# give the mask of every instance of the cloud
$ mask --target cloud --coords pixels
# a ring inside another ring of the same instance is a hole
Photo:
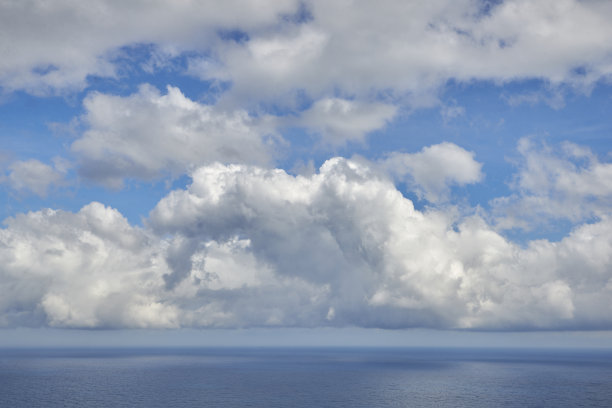
[[[548,221],[565,219],[575,223],[587,220],[594,217],[599,218],[607,216],[612,205],[612,162],[603,162],[588,148],[567,142],[553,147],[523,137],[518,144],[518,150],[521,156],[518,163],[519,169],[511,185],[515,193],[510,196],[494,199],[491,203],[500,228],[534,228]]]
[[[392,105],[380,103],[369,103],[333,98],[325,98],[314,103],[312,107],[301,113],[296,123],[320,133],[325,143],[332,145],[342,145],[348,142],[363,142],[365,134],[382,128],[395,116],[397,108]]]
[[[189,55],[191,72],[207,79],[215,79],[232,83],[226,99],[238,101],[289,103],[297,93],[305,92],[315,100],[339,96],[367,100],[382,94],[402,97],[415,107],[437,102],[436,90],[450,79],[459,81],[490,80],[501,82],[537,78],[553,85],[562,83],[587,89],[600,79],[609,77],[612,72],[611,26],[612,5],[605,1],[549,0],[534,2],[523,0],[508,0],[492,6],[471,0],[408,3],[400,1],[385,1],[381,5],[362,0],[350,3],[321,1],[227,2],[157,2],[154,6],[140,2],[119,3],[106,0],[96,0],[85,7],[71,0],[60,0],[49,4],[35,1],[3,2],[0,6],[0,50],[4,58],[0,64],[0,84],[6,90],[25,90],[37,95],[83,89],[91,76],[114,77],[121,75],[118,58],[126,48],[143,45],[152,50],[149,60],[138,62],[147,73],[168,65],[168,61],[183,55]]]
[[[588,149],[569,143],[551,147],[524,138],[519,144],[518,172],[511,185],[514,194],[493,200],[491,218],[480,209],[460,211],[448,204],[453,188],[479,182],[485,177],[475,154],[447,141],[412,153],[393,153],[378,162],[337,157],[327,160],[317,172],[309,161],[300,177],[271,167],[284,142],[275,132],[284,126],[300,126],[320,135],[324,144],[334,146],[363,141],[366,135],[384,127],[400,109],[436,105],[443,84],[484,80],[499,84],[527,79],[541,80],[546,91],[504,96],[510,105],[544,102],[559,107],[568,88],[586,91],[612,74],[612,4],[601,1],[555,0],[509,0],[487,7],[475,0],[424,2],[330,2],[326,1],[224,2],[122,2],[95,0],[83,5],[72,0],[28,1],[0,3],[0,86],[3,92],[24,91],[37,95],[78,92],[94,77],[119,78],[134,68],[151,75],[164,68],[222,83],[223,94],[213,106],[189,99],[175,86],[161,92],[150,84],[127,96],[90,92],[84,101],[84,114],[70,126],[85,129],[71,146],[80,176],[117,188],[128,178],[148,180],[187,172],[193,178],[189,187],[171,192],[157,204],[142,228],[131,225],[118,211],[95,202],[75,212],[47,209],[9,217],[0,231],[0,327],[35,326],[98,328],[253,327],[428,327],[482,330],[537,329],[610,329],[612,284],[612,164]],[[14,162],[1,180],[15,190],[43,196],[61,184],[69,170],[64,161],[49,165],[33,159]],[[538,239],[518,246],[498,231],[559,220],[575,222],[572,232],[556,242]],[[393,183],[401,182],[432,205],[419,212]],[[463,115],[465,109],[453,102],[440,107],[444,122]],[[261,112],[284,112],[274,118]]]
[[[515,107],[523,104],[527,104],[533,106],[539,103],[544,103],[552,108],[557,110],[563,108],[565,104],[564,96],[560,89],[551,89],[553,90],[544,91],[540,90],[531,92],[522,93],[506,95],[502,95],[502,97],[510,106]]]
[[[580,225],[559,242],[536,240],[519,247],[498,233],[478,215],[463,215],[449,207],[418,211],[374,165],[336,157],[325,162],[318,172],[307,177],[289,175],[285,171],[245,165],[210,164],[194,170],[190,187],[173,191],[159,202],[142,228],[131,226],[118,211],[93,202],[76,213],[54,210],[45,210],[9,217],[0,231],[0,325],[106,328],[127,327],[288,327],[349,326],[391,328],[422,327],[473,329],[479,330],[608,329],[612,326],[610,303],[612,292],[612,220],[607,214],[594,223]]]
[[[451,187],[455,185],[460,186],[481,181],[485,177],[481,171],[482,164],[474,160],[474,154],[452,143],[446,142],[426,147],[417,153],[392,153],[378,164],[399,181],[407,182],[409,186],[420,198],[424,198],[432,203],[448,200]]]
[[[367,133],[381,128],[397,113],[394,106],[375,102],[369,103],[332,98],[319,101],[296,117],[252,116],[244,110],[223,110],[219,105],[205,105],[189,99],[177,88],[168,85],[166,94],[162,94],[153,86],[144,83],[133,95],[119,96],[95,92],[88,95],[84,102],[85,113],[80,119],[87,129],[72,145],[71,150],[78,157],[80,175],[114,188],[121,188],[124,178],[153,179],[170,174],[175,175],[184,173],[193,167],[214,162],[268,165],[279,156],[285,143],[278,133],[286,126],[301,126],[321,135],[322,143],[333,146],[362,141]]]
[[[50,187],[54,186],[58,186],[64,183],[64,177],[67,170],[65,161],[57,159],[54,168],[35,159],[30,159],[25,161],[16,161],[9,166],[9,173],[5,180],[11,188],[18,192],[23,193],[27,192],[35,194],[41,197],[46,197]]]
[[[213,106],[200,104],[184,96],[178,88],[167,86],[167,93],[163,95],[153,86],[144,84],[138,92],[125,97],[92,92],[83,102],[86,112],[82,119],[88,127],[81,137],[72,144],[71,149],[79,158],[79,173],[83,176],[115,188],[120,187],[124,178],[154,179],[168,172],[172,174],[183,174],[191,166],[216,162],[242,162],[258,164],[267,164],[271,162],[277,142],[268,129],[265,117],[253,118],[244,110],[223,111]]]
[[[225,98],[240,100],[288,101],[293,93],[305,92],[316,100],[334,95],[349,95],[361,99],[381,94],[400,97],[413,106],[429,105],[436,102],[438,88],[449,80],[464,82],[483,80],[501,83],[524,79],[540,79],[554,87],[562,83],[585,90],[612,73],[612,46],[604,40],[612,35],[608,22],[612,13],[612,6],[606,2],[584,2],[572,0],[530,2],[525,0],[507,0],[485,10],[482,2],[468,0],[427,3],[410,3],[386,0],[383,4],[360,1],[345,3],[314,0],[306,3],[313,17],[310,21],[299,25],[287,24],[277,29],[252,33],[250,40],[234,46],[217,49],[218,63],[203,66],[199,74],[204,78],[221,78],[232,82],[232,88]],[[197,57],[193,64],[194,72],[198,71]]]
[[[97,203],[91,203],[76,213],[53,210],[46,210],[18,215],[5,221],[6,227],[0,231],[0,293],[0,321],[3,326],[40,326],[96,328],[101,327],[172,327],[177,325],[173,306],[164,304],[160,288],[161,272],[159,264],[165,265],[160,256],[159,240],[153,242],[146,232],[131,226],[117,211]]]
[[[169,58],[185,51],[206,51],[219,40],[218,31],[227,27],[247,31],[275,23],[281,14],[293,13],[297,8],[296,2],[281,0],[262,5],[261,1],[228,1],[221,4],[215,1],[177,2],[159,1],[153,4],[140,1],[132,2],[116,2],[108,0],[93,0],[86,5],[70,0],[61,0],[50,3],[30,0],[15,2],[1,2],[0,7],[0,51],[3,56],[0,66],[0,86],[6,90],[24,90],[36,94],[44,94],[79,90],[86,86],[88,76],[115,77],[119,74],[114,60],[120,48],[141,44],[151,44],[160,50],[155,55],[165,55]]]
[[[186,190],[177,190],[161,201],[151,215],[149,223],[159,234],[169,234],[179,239],[181,247],[191,250],[192,268],[173,271],[176,291],[185,299],[198,292],[210,299],[217,299],[219,286],[224,287],[221,310],[230,311],[222,324],[311,326],[326,325],[399,328],[416,326],[485,329],[583,328],[608,327],[609,308],[605,300],[611,288],[608,283],[612,238],[609,219],[580,227],[558,244],[540,240],[521,248],[498,234],[478,216],[463,217],[437,210],[420,212],[386,179],[362,163],[336,158],[325,163],[318,173],[309,177],[291,176],[280,170],[267,170],[243,166],[207,166],[194,171],[192,185]],[[234,259],[249,259],[248,267],[242,267],[243,285],[227,281],[228,269],[221,267],[219,255],[210,255],[210,248],[231,244]],[[240,309],[244,302],[251,306],[248,312]],[[215,264],[214,275],[206,267]],[[281,286],[284,294],[274,293]]]

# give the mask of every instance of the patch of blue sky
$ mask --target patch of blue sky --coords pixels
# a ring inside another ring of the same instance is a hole
[[[142,226],[144,220],[159,201],[171,191],[175,189],[184,189],[192,182],[187,174],[176,178],[151,181],[131,180],[126,180],[123,188],[115,190],[83,180],[77,181],[72,174],[72,184],[69,180],[64,186],[51,187],[46,197],[40,197],[34,194],[26,192],[15,192],[5,188],[0,188],[0,215],[0,221],[20,213],[39,211],[43,208],[50,208],[72,212],[76,212],[86,205],[95,201],[116,209],[133,225]]]
[[[88,93],[94,91],[122,96],[126,96],[137,92],[140,85],[145,84],[150,84],[164,92],[168,85],[179,88],[184,95],[193,100],[203,103],[214,103],[219,95],[230,87],[230,83],[216,80],[204,80],[189,74],[189,62],[195,58],[209,58],[208,53],[184,52],[174,55],[165,55],[155,44],[137,44],[126,46],[117,51],[112,61],[117,70],[117,76],[111,77],[88,76],[88,86],[80,96],[82,97]]]
[[[609,117],[612,101],[610,84],[600,83],[589,93],[568,89],[562,89],[562,106],[547,104],[546,97],[551,91],[549,85],[539,80],[513,82],[501,85],[486,81],[466,83],[449,82],[440,96],[443,107],[422,108],[398,117],[384,129],[370,133],[365,144],[353,144],[340,150],[340,155],[358,154],[367,158],[380,158],[391,152],[415,152],[426,146],[448,141],[475,153],[474,159],[483,164],[484,179],[480,182],[460,187],[453,187],[451,191],[454,199],[466,200],[472,207],[479,206],[490,211],[490,201],[495,198],[513,194],[510,185],[518,169],[517,165],[521,158],[516,146],[521,138],[528,137],[554,147],[567,140],[589,148],[603,160],[612,146],[612,140],[609,136],[612,121],[601,119]],[[533,231],[513,230],[506,233],[509,238],[523,243],[531,239],[545,238],[553,240],[561,239],[575,226],[573,222],[561,220]],[[424,209],[428,203],[418,198],[413,192],[404,190],[406,186],[399,185],[405,196],[413,200],[417,209]],[[444,117],[444,105],[461,108],[455,117]],[[526,94],[535,96],[512,104],[510,98]]]
[[[217,32],[219,38],[225,41],[232,41],[241,44],[249,41],[250,38],[247,32],[237,29],[222,29]]]
[[[143,68],[143,64],[150,60],[156,51],[154,46],[145,44],[122,48],[113,62],[119,67],[117,78],[89,76],[86,88],[76,95],[38,97],[19,91],[6,96],[0,110],[0,164],[4,173],[8,172],[8,167],[13,161],[35,159],[51,166],[54,157],[62,157],[76,164],[77,159],[71,155],[70,146],[87,125],[77,121],[84,112],[81,100],[91,92],[98,92],[126,96],[136,92],[141,84],[148,83],[158,88],[163,94],[168,85],[179,88],[188,98],[203,103],[211,103],[225,89],[213,81],[203,81],[186,74],[187,61],[193,54],[182,54],[171,59],[166,66],[149,71]],[[47,207],[71,211],[76,211],[91,201],[98,201],[118,209],[133,223],[140,224],[142,219],[171,188],[186,187],[188,176],[182,176],[177,179],[167,179],[148,181],[128,180],[122,190],[114,191],[79,179],[74,168],[68,172],[64,185],[51,188],[46,197],[39,197],[31,193],[11,191],[5,184],[0,187],[0,199],[5,203],[0,210],[0,219],[20,213]]]
[[[58,96],[53,96],[41,98],[22,92],[14,92],[3,100],[0,111],[0,142],[2,152],[21,160],[32,158],[46,161],[64,150],[67,140],[54,130],[53,124],[63,123],[67,124],[82,111],[81,105],[71,99]]]
[[[314,20],[314,15],[313,17],[312,11],[306,3],[307,2],[301,1],[295,13],[290,14],[286,14],[281,16],[281,21],[296,24],[304,24]]]
[[[551,242],[559,242],[568,236],[577,226],[577,224],[567,219],[556,219],[550,221],[545,224],[533,229],[515,228],[505,230],[501,232],[504,237],[523,248],[527,247],[533,241],[545,239]],[[591,218],[586,222],[581,222],[580,225],[590,224],[599,221],[595,218]]]
[[[302,128],[285,128],[282,135],[288,144],[281,153],[276,164],[292,173],[312,162],[315,169],[330,157],[337,155],[347,157],[358,155],[371,159],[379,159],[391,152],[416,152],[427,146],[447,141],[474,152],[476,160],[483,163],[484,180],[478,184],[452,188],[452,195],[466,200],[470,205],[488,208],[491,199],[510,194],[509,184],[516,170],[517,143],[520,138],[528,136],[554,143],[566,140],[588,146],[596,153],[608,152],[612,146],[609,136],[612,124],[607,118],[612,104],[610,83],[598,83],[588,94],[568,88],[555,89],[542,80],[512,81],[502,85],[490,81],[448,82],[440,94],[441,106],[403,111],[384,128],[368,135],[363,143],[352,143],[338,147],[324,146],[316,135]],[[71,136],[57,130],[52,124],[64,124],[67,129],[70,121],[82,114],[82,105],[78,101],[93,91],[125,96],[134,93],[142,83],[151,84],[164,92],[167,85],[178,87],[188,98],[205,103],[212,103],[232,85],[211,80],[201,80],[187,73],[189,60],[195,57],[207,57],[202,54],[185,53],[169,58],[152,69],[145,68],[159,50],[152,44],[141,44],[122,48],[113,62],[118,66],[118,76],[114,78],[88,77],[88,87],[75,97],[36,97],[18,91],[7,97],[0,111],[0,136],[4,155],[19,160],[34,158],[46,163],[56,156],[70,157]],[[168,180],[144,181],[130,180],[121,191],[110,191],[102,187],[83,183],[77,187],[52,190],[47,198],[15,196],[5,190],[1,193],[8,203],[2,212],[3,217],[28,209],[51,207],[74,211],[93,200],[118,208],[130,221],[138,224],[168,190]],[[295,91],[295,104],[289,107],[281,104],[257,107],[264,112],[277,116],[293,115],[310,107],[313,102],[305,92]],[[553,238],[567,232],[573,225],[560,223],[542,236]],[[228,31],[219,35],[229,41],[247,41],[246,33]],[[398,186],[421,210],[428,204],[403,186]],[[531,237],[533,232],[510,231],[509,235],[518,240]],[[188,184],[188,176],[169,182],[175,187],[183,187]],[[447,108],[454,109],[451,114],[444,113]]]
[[[149,213],[165,195],[175,189],[183,189],[191,183],[191,179],[186,174],[179,177],[151,181],[131,180],[126,180],[122,189],[114,190],[90,183],[85,184],[74,190],[72,197],[68,198],[55,198],[60,200],[54,208],[60,208],[72,211],[76,211],[91,202],[96,201],[116,209],[133,225],[142,226]]]

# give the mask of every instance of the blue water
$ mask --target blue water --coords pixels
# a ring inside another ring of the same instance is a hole
[[[588,407],[612,407],[612,351],[469,350],[463,349],[140,349],[95,349],[8,350],[0,350],[0,407],[293,407]]]

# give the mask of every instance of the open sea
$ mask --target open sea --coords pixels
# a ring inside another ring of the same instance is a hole
[[[411,407],[612,407],[612,351],[463,349],[296,348],[221,349],[0,349],[0,408],[68,407]]]

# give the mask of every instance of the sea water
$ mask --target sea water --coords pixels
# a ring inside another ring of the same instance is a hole
[[[0,350],[0,407],[20,408],[53,407],[359,407],[612,407],[612,352],[608,351],[461,349],[265,349],[228,349],[8,349]]]

